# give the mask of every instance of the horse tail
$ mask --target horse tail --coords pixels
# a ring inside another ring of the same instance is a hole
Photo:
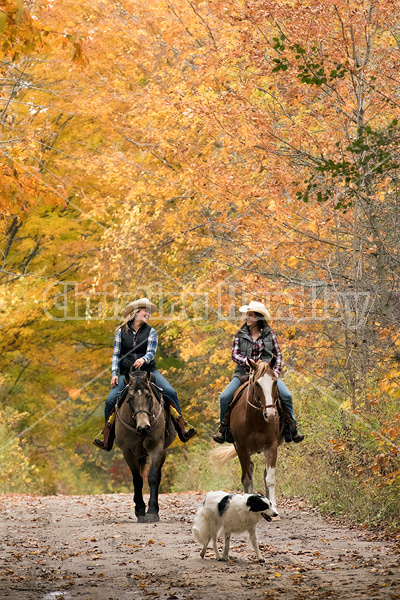
[[[234,447],[230,448],[226,448],[220,447],[222,448],[217,448],[213,449],[210,453],[211,459],[214,464],[219,467],[223,466],[232,459],[237,458],[237,453]]]

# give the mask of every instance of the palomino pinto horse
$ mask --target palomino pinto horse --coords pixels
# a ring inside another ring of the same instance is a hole
[[[231,411],[230,426],[234,441],[234,449],[217,449],[214,454],[216,460],[223,464],[232,458],[237,454],[241,465],[242,473],[242,482],[245,493],[253,493],[253,478],[254,464],[250,456],[263,451],[266,462],[264,476],[266,495],[272,503],[272,507],[276,512],[275,495],[275,472],[280,434],[280,423],[277,404],[278,400],[277,383],[277,377],[271,367],[271,363],[262,362],[256,363],[250,359],[249,363],[251,367],[249,382]]]
[[[150,373],[139,371],[129,375],[128,390],[125,400],[120,407],[116,407],[116,421],[115,425],[116,445],[120,448],[131,471],[133,480],[135,512],[139,522],[154,522],[159,520],[158,492],[161,479],[161,470],[166,457],[166,449],[173,441],[176,435],[168,410],[164,409],[161,396],[157,398],[150,385]],[[147,462],[149,463],[148,481],[150,489],[150,496],[147,513],[142,493],[144,468]]]

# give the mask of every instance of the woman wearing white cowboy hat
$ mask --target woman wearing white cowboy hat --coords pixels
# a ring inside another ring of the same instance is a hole
[[[158,342],[157,334],[154,328],[150,327],[147,323],[152,313],[159,309],[145,297],[130,303],[122,313],[123,320],[116,330],[112,359],[112,365],[111,390],[106,400],[105,407],[105,426],[100,435],[95,438],[93,442],[97,447],[109,451],[112,447],[112,441],[111,428],[108,424],[108,420],[114,409],[117,399],[124,388],[125,375],[130,373],[131,368],[144,370],[152,373],[155,384],[163,390],[163,394],[177,411],[179,416],[174,421],[181,441],[186,442],[197,433],[193,426],[186,430],[186,423],[183,418],[179,401],[176,392],[169,383],[157,369],[155,358]]]
[[[212,437],[216,442],[221,443],[228,441],[233,442],[229,428],[229,414],[227,410],[235,392],[242,383],[240,378],[246,376],[250,370],[248,359],[255,361],[261,360],[267,362],[274,358],[275,362],[273,369],[278,377],[278,391],[286,416],[284,430],[285,441],[299,443],[304,439],[304,435],[299,433],[293,413],[293,403],[290,391],[279,377],[282,369],[282,354],[276,337],[268,323],[270,319],[270,313],[263,303],[251,301],[248,305],[244,305],[238,310],[242,313],[246,313],[245,322],[234,337],[232,352],[232,359],[236,364],[234,375],[232,380],[220,395],[220,418],[221,422],[218,432]]]

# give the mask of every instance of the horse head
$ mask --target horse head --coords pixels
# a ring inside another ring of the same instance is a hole
[[[150,377],[150,372],[137,372],[134,374],[130,374],[129,378],[127,400],[131,410],[132,416],[136,423],[136,429],[139,434],[146,435],[150,432],[151,426],[151,421],[154,416],[153,413],[153,395],[149,385]]]
[[[254,386],[254,396],[257,403],[261,408],[264,420],[268,423],[276,419],[278,414],[276,405],[277,399],[277,382],[278,378],[272,368],[273,358],[270,363],[262,362],[256,363],[250,359],[249,362],[251,370],[250,373],[250,382],[253,378]]]

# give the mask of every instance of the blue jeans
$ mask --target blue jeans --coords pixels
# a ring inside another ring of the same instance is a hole
[[[180,415],[182,415],[182,412],[178,397],[176,392],[170,384],[157,369],[151,373],[155,376],[155,381],[156,385],[163,389],[163,395],[167,396],[167,397],[172,403]]]
[[[228,407],[233,398],[235,391],[240,387],[241,383],[239,377],[234,377],[232,380],[220,395],[220,420],[222,421]],[[281,379],[278,379],[277,386],[278,384],[278,390],[281,401],[295,422],[293,411],[293,402],[291,393]]]
[[[241,384],[239,377],[234,377],[228,385],[223,391],[220,396],[220,421],[222,421],[229,405],[233,398],[234,394]]]
[[[123,375],[119,375],[118,380],[118,384],[115,388],[111,388],[108,396],[105,402],[105,421],[107,421],[115,405],[118,397],[124,388],[125,384]]]
[[[158,370],[152,372],[155,378],[155,382],[158,387],[162,388],[164,394],[173,404],[180,415],[182,414],[181,407],[176,392],[169,383]],[[105,402],[105,421],[107,421],[117,401],[118,397],[124,388],[124,376],[119,374],[118,381],[118,385],[110,390],[109,394]]]

